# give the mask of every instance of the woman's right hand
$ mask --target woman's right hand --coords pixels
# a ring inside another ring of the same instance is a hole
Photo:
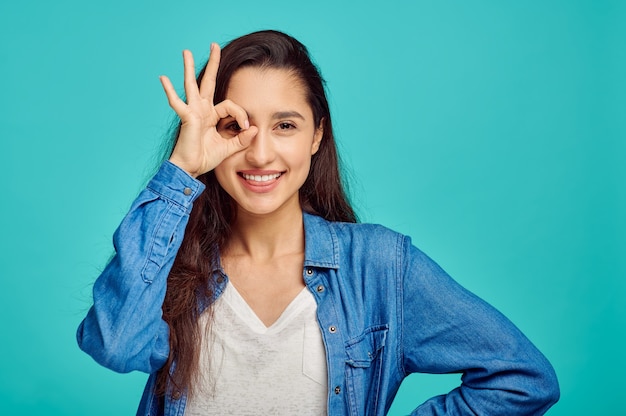
[[[208,63],[199,88],[195,77],[194,59],[191,52],[187,50],[183,51],[184,65],[184,86],[187,102],[183,101],[178,95],[168,77],[162,75],[160,79],[168,99],[169,104],[181,119],[181,128],[176,144],[169,160],[192,176],[196,177],[213,169],[229,156],[247,147],[256,133],[257,127],[250,127],[248,117],[245,110],[231,101],[225,100],[215,106],[213,102],[217,74],[220,58],[220,47],[213,42]],[[232,137],[222,137],[217,130],[217,125],[220,119],[233,117],[241,128],[238,134]]]

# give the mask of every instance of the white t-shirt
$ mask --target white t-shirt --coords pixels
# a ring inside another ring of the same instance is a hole
[[[305,287],[287,307],[279,318],[267,328],[237,291],[232,284],[228,284],[223,293],[213,305],[213,316],[209,339],[202,339],[200,362],[202,381],[194,397],[189,397],[184,416],[218,415],[325,415],[327,411],[327,373],[325,351],[320,330],[316,318],[316,302],[309,290]],[[204,313],[200,318],[201,328],[205,326],[208,315]]]

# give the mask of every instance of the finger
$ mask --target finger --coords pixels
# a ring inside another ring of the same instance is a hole
[[[214,108],[220,119],[226,118],[230,116],[234,118],[242,129],[245,130],[249,128],[250,126],[247,113],[243,108],[233,102],[229,100],[225,100],[220,103],[214,107]]]
[[[221,49],[217,43],[211,43],[210,50],[210,55],[201,81],[200,92],[201,97],[212,100],[214,95],[217,74],[221,56]]]
[[[190,99],[193,99],[198,96],[198,87],[196,79],[195,70],[195,66],[193,57],[192,53],[188,50],[183,50],[184,68],[184,87],[188,103]]]
[[[228,156],[229,156],[244,149],[249,146],[251,142],[254,137],[258,133],[258,129],[256,126],[252,126],[249,128],[239,133],[239,134],[228,140]]]
[[[160,76],[159,78],[168,100],[170,106],[179,116],[186,110],[186,105],[184,101],[180,99],[171,82],[167,76]]]

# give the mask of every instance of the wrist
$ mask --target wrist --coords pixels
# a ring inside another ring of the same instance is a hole
[[[192,169],[190,169],[188,165],[178,158],[176,156],[172,155],[168,160],[168,161],[176,166],[180,169],[184,171],[190,176],[194,179],[198,177],[201,173],[196,170]]]

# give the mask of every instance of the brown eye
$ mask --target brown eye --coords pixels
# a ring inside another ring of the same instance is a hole
[[[226,127],[227,130],[237,133],[241,131],[241,128],[237,122],[231,122],[233,123],[229,123]]]
[[[286,130],[291,129],[296,127],[293,124],[285,122],[278,124],[279,129],[284,130]]]

